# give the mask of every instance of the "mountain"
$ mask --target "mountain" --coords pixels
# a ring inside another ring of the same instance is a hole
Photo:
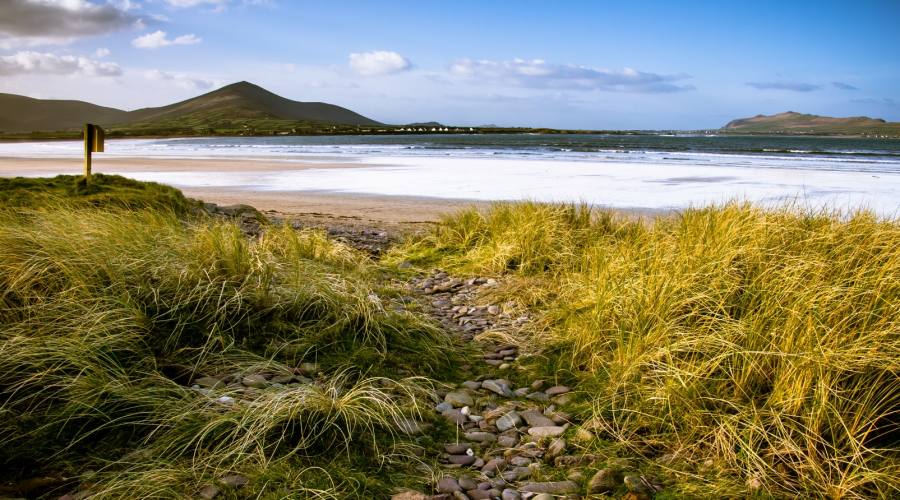
[[[900,135],[900,122],[887,122],[882,119],[862,116],[856,117],[836,118],[789,111],[773,115],[759,115],[752,117],[733,120],[720,129],[725,132],[756,134],[819,135],[883,135],[896,136]]]
[[[89,122],[103,125],[120,134],[131,135],[143,133],[163,135],[168,132],[186,132],[216,129],[235,130],[251,129],[255,130],[282,131],[317,128],[324,129],[321,125],[352,126],[377,126],[381,123],[339,106],[321,102],[301,102],[287,99],[248,82],[242,81],[187,100],[165,106],[128,111],[99,106],[81,101],[43,100],[10,94],[0,94],[0,132],[11,133],[21,132],[74,130]]]
[[[352,125],[378,126],[380,123],[342,107],[322,102],[301,102],[287,99],[246,81],[242,81],[221,88],[200,96],[163,107],[139,109],[128,113],[128,124],[149,123],[179,119],[185,119],[193,121],[206,119],[215,120],[226,118],[234,119],[241,118],[290,120]]]
[[[36,99],[19,95],[0,93],[0,131],[7,132],[26,132],[46,130],[59,130],[80,128],[85,123],[96,123],[106,125],[126,121],[128,113],[119,109],[104,107],[81,101],[71,100],[46,100]]]

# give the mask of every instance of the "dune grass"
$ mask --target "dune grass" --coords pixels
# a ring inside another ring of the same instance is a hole
[[[508,298],[527,302],[542,315],[518,340],[524,350],[554,359],[549,365],[575,376],[593,429],[601,439],[612,441],[623,454],[652,460],[676,478],[683,494],[707,496],[751,494],[753,489],[776,496],[851,498],[894,497],[900,493],[900,257],[900,222],[879,219],[868,213],[839,214],[788,207],[769,211],[741,203],[690,210],[648,222],[585,207],[527,204],[497,204],[484,213],[472,209],[446,218],[431,235],[412,241],[388,258],[442,266],[461,272],[506,274],[519,285],[511,287]]]
[[[215,485],[225,474],[240,474],[251,479],[243,493],[262,498],[316,496],[341,498],[382,494],[401,476],[386,474],[409,418],[416,418],[424,380],[399,373],[429,374],[448,365],[448,341],[438,330],[410,314],[394,311],[388,302],[394,291],[380,286],[376,266],[358,251],[328,239],[323,233],[271,226],[259,238],[248,238],[234,223],[201,217],[186,218],[166,206],[172,197],[164,190],[162,197],[138,210],[132,203],[106,203],[106,208],[85,208],[81,201],[54,205],[44,198],[31,209],[18,205],[0,210],[0,464],[6,480],[45,474],[68,478],[54,493],[59,495],[82,483],[100,498],[194,497],[203,485]],[[275,389],[245,389],[240,378],[251,374],[290,375],[309,362],[319,366],[313,380]],[[239,382],[207,390],[190,387],[203,374]]]

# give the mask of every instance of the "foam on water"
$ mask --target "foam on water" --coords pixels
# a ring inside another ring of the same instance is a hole
[[[417,141],[392,138],[384,142],[334,138],[317,141],[298,141],[263,138],[239,138],[168,140],[108,140],[105,156],[122,157],[213,158],[260,158],[290,162],[352,162],[357,167],[240,172],[138,172],[124,170],[120,173],[138,179],[162,182],[181,187],[205,187],[289,191],[320,191],[485,200],[579,201],[615,207],[675,208],[741,198],[771,205],[790,200],[813,207],[870,208],[885,216],[896,217],[900,212],[900,154],[895,154],[893,143],[857,150],[835,147],[828,153],[793,153],[781,146],[774,152],[727,151],[712,149],[687,150],[674,138],[665,138],[671,149],[611,148],[602,143],[588,151],[565,147],[515,143],[506,137],[503,144],[434,144],[434,136],[424,136]],[[80,142],[0,143],[0,156],[69,157],[80,154]],[[805,149],[795,147],[795,151],[811,151],[810,141],[804,140]]]

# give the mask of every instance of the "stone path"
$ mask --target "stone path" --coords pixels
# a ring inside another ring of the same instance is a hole
[[[511,304],[491,304],[480,301],[480,293],[501,285],[493,278],[457,279],[439,270],[426,277],[413,279],[409,284],[412,294],[418,297],[427,312],[454,335],[477,346],[480,357],[472,362],[483,364],[482,374],[435,395],[440,402],[433,408],[457,430],[457,439],[434,451],[443,471],[427,493],[407,491],[394,496],[394,500],[429,499],[433,500],[498,499],[506,500],[597,497],[618,490],[628,489],[624,498],[634,500],[651,498],[660,488],[653,480],[633,472],[630,463],[577,452],[566,438],[585,443],[595,437],[564,409],[573,396],[569,387],[551,384],[543,380],[536,380],[518,388],[504,376],[514,371],[518,350],[515,345],[494,342],[486,339],[504,337],[500,335],[476,336],[484,332],[515,333],[530,319],[528,315],[512,314]]]

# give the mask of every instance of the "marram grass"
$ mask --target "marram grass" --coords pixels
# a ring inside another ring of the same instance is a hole
[[[562,366],[576,373],[591,408],[590,422],[600,436],[617,441],[628,454],[665,458],[668,466],[703,484],[702,494],[746,495],[745,482],[758,482],[770,494],[847,498],[896,497],[900,492],[900,223],[863,212],[844,214],[795,208],[765,209],[738,203],[688,210],[648,222],[586,207],[525,204],[497,204],[485,212],[470,210],[449,217],[429,236],[409,243],[392,256],[477,273],[508,273],[521,278],[516,298],[532,301],[542,316],[520,340],[523,350],[556,353]]]
[[[423,379],[386,378],[407,367],[424,374],[446,366],[448,341],[438,330],[409,314],[395,312],[385,303],[374,265],[359,253],[318,233],[270,226],[261,237],[249,239],[232,223],[200,218],[186,220],[166,210],[90,209],[52,206],[0,211],[0,463],[7,480],[40,472],[74,478],[67,488],[86,481],[97,498],[194,497],[204,484],[213,484],[225,474],[243,474],[251,480],[245,492],[261,498],[377,496],[392,484],[389,476],[377,476],[395,452],[397,431],[418,415]],[[236,395],[228,386],[206,394],[190,389],[172,373],[220,374],[289,373],[302,362],[317,362],[324,371],[313,384]],[[219,403],[220,396],[234,396],[237,402]]]

